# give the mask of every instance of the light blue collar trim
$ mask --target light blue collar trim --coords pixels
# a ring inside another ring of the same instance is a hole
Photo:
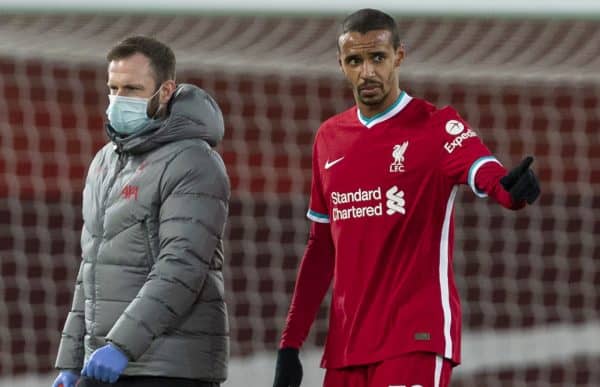
[[[363,116],[357,107],[357,113],[358,119],[362,124],[368,128],[372,128],[373,126],[386,120],[394,116],[404,109],[408,103],[412,100],[412,97],[403,90],[400,95],[396,101],[388,108],[384,111],[373,116],[374,117],[367,118]]]

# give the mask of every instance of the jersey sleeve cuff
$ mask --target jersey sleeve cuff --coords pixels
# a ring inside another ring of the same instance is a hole
[[[322,223],[330,223],[330,220],[328,215],[320,213],[314,211],[309,209],[307,213],[307,218],[315,222]]]
[[[476,196],[483,198],[488,197],[487,193],[478,189],[475,183],[475,178],[478,171],[482,166],[489,162],[493,162],[497,163],[501,165],[501,164],[495,157],[491,156],[486,156],[478,159],[472,164],[469,170],[468,177],[468,184]]]

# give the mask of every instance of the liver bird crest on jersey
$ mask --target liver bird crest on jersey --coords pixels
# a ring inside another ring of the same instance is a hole
[[[390,165],[389,169],[391,173],[400,172],[404,172],[404,163],[403,165],[405,159],[404,155],[408,146],[408,141],[406,141],[401,144],[397,144],[393,146],[392,156],[394,160]]]

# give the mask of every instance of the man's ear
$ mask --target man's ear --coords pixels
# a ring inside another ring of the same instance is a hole
[[[159,93],[159,104],[162,105],[167,104],[176,89],[177,86],[174,80],[166,80],[162,85],[161,89]]]
[[[395,67],[399,67],[405,57],[405,51],[404,44],[401,43],[397,49],[396,50],[396,55],[395,64],[394,62]]]
[[[346,74],[343,67],[342,62],[342,60],[339,51],[338,51],[337,55],[337,59],[340,71],[341,71],[344,76],[346,76]]]

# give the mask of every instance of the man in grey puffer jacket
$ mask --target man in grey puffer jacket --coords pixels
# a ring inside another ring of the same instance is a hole
[[[108,54],[108,85],[110,90],[107,131],[111,141],[98,152],[90,165],[83,194],[82,261],[77,278],[72,306],[66,320],[55,365],[61,371],[54,384],[61,387],[114,385],[121,386],[217,386],[226,379],[229,350],[229,331],[223,284],[223,235],[230,193],[229,181],[221,157],[213,148],[223,138],[224,126],[221,112],[215,101],[200,88],[187,84],[175,85],[175,58],[171,49],[162,43],[148,37],[131,37],[118,44]]]

